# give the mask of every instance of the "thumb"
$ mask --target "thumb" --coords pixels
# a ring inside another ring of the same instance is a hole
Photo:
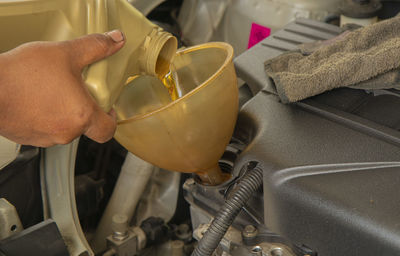
[[[73,61],[81,68],[112,55],[122,48],[125,42],[125,38],[123,33],[117,29],[103,34],[92,34],[68,41],[67,42],[72,49],[73,57]]]

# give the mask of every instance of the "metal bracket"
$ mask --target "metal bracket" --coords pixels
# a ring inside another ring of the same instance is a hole
[[[6,238],[23,230],[23,229],[19,216],[15,207],[4,198],[0,198],[0,240]]]

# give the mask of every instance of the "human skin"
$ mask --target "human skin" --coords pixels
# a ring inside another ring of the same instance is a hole
[[[93,34],[68,41],[54,42],[33,42],[24,44],[0,55],[0,135],[20,144],[46,147],[58,144],[66,144],[83,134],[97,142],[102,143],[112,138],[116,128],[115,112],[106,113],[99,107],[88,91],[82,77],[82,70],[89,65],[113,54],[123,47],[125,42],[123,34],[118,29],[104,34]]]

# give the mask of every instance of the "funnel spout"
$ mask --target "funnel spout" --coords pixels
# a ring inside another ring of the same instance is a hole
[[[206,170],[196,172],[196,173],[202,182],[207,185],[218,185],[229,179],[230,175],[222,172],[218,164],[217,164],[212,167]]]

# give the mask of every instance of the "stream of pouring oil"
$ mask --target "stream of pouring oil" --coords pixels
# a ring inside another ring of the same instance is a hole
[[[180,88],[178,82],[178,80],[173,77],[177,77],[176,73],[171,69],[170,70],[164,77],[159,78],[162,82],[165,87],[167,88],[169,93],[172,100],[173,101],[177,100],[179,98],[183,96],[179,93],[178,92],[178,88]]]
[[[179,79],[172,65],[171,66],[170,71],[164,76],[159,78],[162,82],[164,86],[168,89],[172,101],[176,100],[183,96],[182,93],[182,89],[179,83]],[[201,171],[196,173],[202,181],[204,183],[211,185],[215,185],[220,184],[229,179],[230,175],[222,172],[218,166],[216,168],[212,168],[206,171]]]

